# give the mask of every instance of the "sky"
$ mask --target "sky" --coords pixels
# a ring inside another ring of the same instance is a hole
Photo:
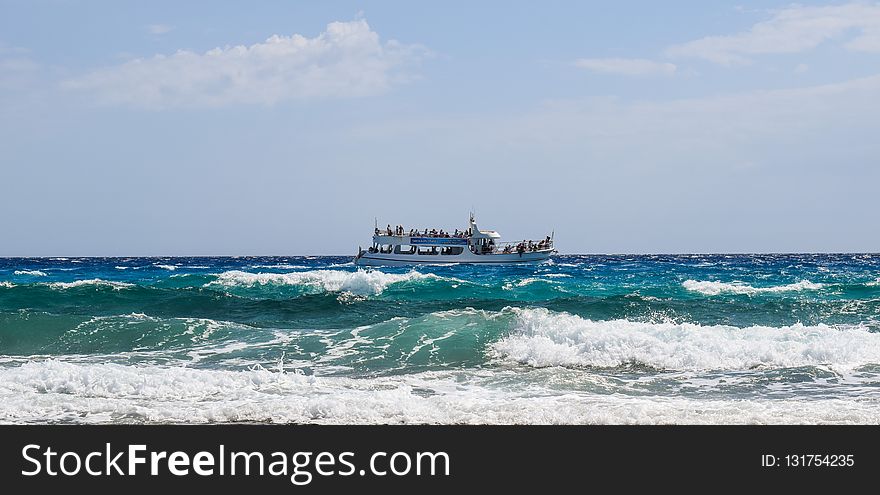
[[[296,255],[349,254],[369,244],[373,223],[450,229],[466,227],[468,211],[475,210],[479,227],[497,229],[507,239],[541,238],[552,231],[562,253],[879,252],[880,245],[880,3],[646,1],[592,2],[422,2],[388,1],[284,2],[0,0],[0,256]]]

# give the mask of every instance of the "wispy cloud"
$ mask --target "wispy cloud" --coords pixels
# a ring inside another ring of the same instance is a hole
[[[352,21],[330,23],[324,32],[312,38],[296,34],[289,36],[274,35],[264,42],[246,46],[229,46],[200,53],[182,50],[173,54],[133,60],[118,66],[104,68],[64,82],[63,88],[89,93],[102,102],[149,108],[197,106],[221,106],[235,104],[256,104],[271,105],[282,101],[327,98],[357,97],[382,93],[394,85],[412,79],[402,69],[428,52],[420,45],[405,45],[392,40],[383,43],[364,19]]]
[[[490,115],[453,119],[394,122],[383,126],[374,122],[356,129],[355,136],[386,147],[403,136],[406,141],[453,143],[464,150],[463,157],[491,142],[492,148],[509,152],[512,159],[539,156],[551,163],[555,156],[568,166],[573,163],[612,164],[638,170],[656,168],[691,170],[707,167],[734,168],[746,163],[775,168],[779,163],[810,159],[840,145],[842,135],[847,153],[873,156],[879,147],[867,137],[880,131],[876,116],[880,109],[880,75],[825,85],[658,101],[628,101],[617,98],[569,99],[549,102],[542,108],[501,119]]]
[[[674,74],[676,70],[676,66],[671,63],[658,62],[646,59],[610,58],[583,58],[575,61],[574,66],[604,74],[614,74],[632,76],[661,75],[670,75]]]
[[[852,3],[847,5],[814,7],[794,6],[773,12],[771,18],[757,23],[748,30],[737,34],[706,37],[671,47],[665,51],[667,55],[675,57],[694,57],[725,65],[748,63],[753,55],[796,53],[812,49],[824,42],[853,33],[845,47],[852,50],[880,52],[880,4],[866,3]]]
[[[34,79],[41,68],[40,64],[31,59],[29,55],[29,51],[25,48],[7,45],[0,41],[0,89],[12,90],[25,89],[31,87],[34,83]]]
[[[165,24],[152,24],[145,26],[146,30],[151,34],[156,35],[162,35],[167,33],[173,30],[173,26]]]

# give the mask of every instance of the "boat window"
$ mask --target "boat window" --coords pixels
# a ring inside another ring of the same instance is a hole
[[[463,247],[459,246],[455,246],[451,247],[446,247],[442,249],[441,254],[444,255],[458,255],[462,253],[463,251]]]
[[[438,254],[437,248],[435,247],[425,247],[427,248],[419,249],[417,254],[422,255],[434,255]]]
[[[406,255],[415,253],[416,247],[409,245],[397,245],[394,249],[394,254],[404,254]]]

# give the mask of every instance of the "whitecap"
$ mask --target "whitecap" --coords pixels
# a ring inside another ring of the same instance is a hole
[[[297,265],[282,263],[277,264],[253,265],[249,268],[279,269],[305,269],[310,267],[303,265]]]
[[[67,289],[85,286],[107,286],[117,290],[134,286],[134,284],[114,281],[109,281],[97,278],[96,279],[80,280],[69,282],[55,282],[47,284],[51,287],[58,289]]]
[[[718,295],[723,293],[738,294],[745,294],[749,295],[761,293],[772,293],[807,290],[818,290],[823,288],[824,284],[804,280],[794,283],[780,286],[762,287],[756,287],[737,281],[729,283],[717,281],[698,281],[689,279],[681,284],[685,289],[707,295]]]
[[[18,270],[14,271],[15,276],[16,275],[20,275],[33,276],[44,277],[48,275],[44,272],[39,270]]]
[[[431,274],[424,274],[414,271],[403,274],[394,274],[373,270],[369,271],[359,270],[354,272],[335,270],[315,270],[302,272],[282,273],[254,273],[235,270],[221,273],[216,280],[210,282],[205,286],[250,287],[266,285],[284,285],[309,287],[328,292],[347,292],[364,295],[378,295],[390,285],[401,282],[414,280],[433,279],[453,280]]]
[[[507,282],[501,287],[505,290],[511,290],[515,287],[525,287],[534,283],[538,282],[549,283],[553,283],[552,281],[544,279],[532,277],[528,277],[514,282]]]
[[[566,313],[556,313],[542,308],[534,309],[512,308],[515,320],[510,334],[490,346],[497,358],[537,367],[557,366],[574,367],[613,367],[635,363],[666,370],[743,370],[755,367],[781,368],[818,365],[825,365],[845,369],[880,363],[880,334],[871,332],[865,327],[834,327],[822,324],[809,326],[799,324],[778,327],[756,326],[741,328],[723,325],[702,325],[691,323],[652,323],[623,320],[590,320]]]

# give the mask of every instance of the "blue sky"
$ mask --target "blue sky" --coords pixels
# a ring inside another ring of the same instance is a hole
[[[508,238],[541,237],[554,228],[561,252],[578,253],[880,251],[877,197],[880,167],[880,3],[688,2],[228,2],[0,1],[0,256],[349,254],[368,241],[373,221],[417,227],[462,228],[472,206],[482,227],[497,228]]]

